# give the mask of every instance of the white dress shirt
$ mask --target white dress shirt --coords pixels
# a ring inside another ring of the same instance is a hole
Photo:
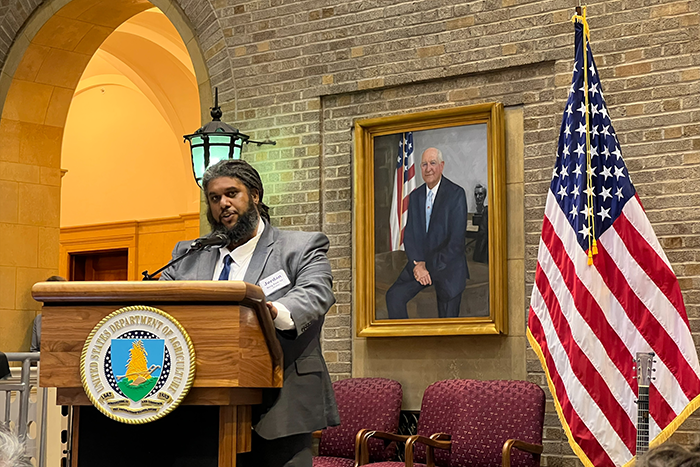
[[[256,235],[247,242],[231,251],[228,247],[221,247],[219,250],[219,258],[212,279],[217,281],[224,267],[224,256],[231,256],[232,260],[228,280],[243,280],[249,266],[252,256],[265,228],[264,222],[260,218]],[[275,327],[280,330],[290,330],[296,328],[290,312],[284,305],[278,302],[272,302],[278,312],[277,316],[274,320]]]
[[[428,188],[428,186],[426,183],[426,200],[428,196],[429,191],[433,193],[433,204],[434,204],[438,190],[439,187],[441,182],[441,178],[440,178],[437,183],[432,189]]]

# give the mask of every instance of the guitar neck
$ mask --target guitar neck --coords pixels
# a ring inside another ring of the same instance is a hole
[[[638,352],[635,359],[636,373],[638,385],[637,420],[637,428],[636,455],[639,456],[648,451],[649,445],[649,388],[653,378],[652,376],[653,368],[652,370],[653,359],[655,355],[653,352]]]
[[[637,417],[637,428],[636,451],[636,455],[639,456],[648,451],[649,445],[649,386],[645,386],[639,385],[638,390]]]

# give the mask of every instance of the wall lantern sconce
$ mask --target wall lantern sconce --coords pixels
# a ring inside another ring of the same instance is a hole
[[[248,135],[241,133],[236,129],[220,120],[223,114],[218,104],[218,88],[215,88],[215,101],[211,111],[212,121],[190,135],[184,135],[184,139],[190,143],[192,166],[196,182],[201,188],[201,179],[207,168],[223,160],[232,159],[239,159],[243,144],[255,143],[259,146],[266,144],[276,145],[276,142],[268,139],[264,141],[256,141],[250,140]]]

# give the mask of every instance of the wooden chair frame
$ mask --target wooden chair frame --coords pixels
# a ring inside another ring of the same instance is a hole
[[[373,437],[390,441],[405,442],[405,467],[414,467],[413,461],[414,447],[415,443],[420,443],[426,445],[426,467],[435,467],[434,449],[451,449],[451,444],[450,435],[443,433],[437,433],[427,437],[419,435],[407,436],[364,429],[357,433],[355,448],[356,452],[355,463],[355,467],[358,467],[369,463],[369,455],[368,440]],[[540,456],[543,451],[543,446],[532,444],[520,440],[510,439],[504,443],[502,450],[502,467],[510,467],[511,463],[511,453],[514,448],[530,453],[539,461]]]

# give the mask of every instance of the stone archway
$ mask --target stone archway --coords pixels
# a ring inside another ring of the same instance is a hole
[[[0,125],[0,241],[9,247],[0,249],[0,311],[6,324],[0,334],[0,345],[4,350],[14,351],[26,348],[33,318],[40,305],[31,298],[30,290],[33,283],[58,272],[61,143],[66,119],[74,91],[89,60],[107,36],[126,20],[154,5],[163,11],[177,29],[186,45],[194,65],[203,117],[207,115],[212,101],[211,89],[205,57],[199,45],[196,30],[203,30],[205,22],[194,28],[175,0],[53,0],[39,6],[24,23],[7,54],[0,79],[0,101],[3,105]],[[216,21],[214,16],[197,14],[201,21]],[[5,16],[0,23],[16,24],[21,18],[10,21]]]

